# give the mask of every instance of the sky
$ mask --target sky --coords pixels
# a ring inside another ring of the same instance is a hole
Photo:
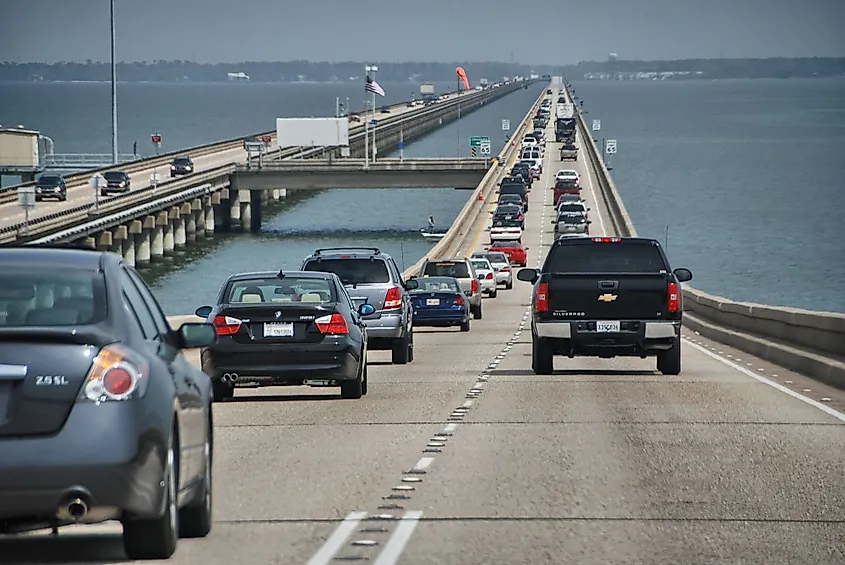
[[[199,62],[282,61],[301,59],[316,61],[496,61],[556,65],[571,64],[586,60],[605,60],[612,51],[624,59],[653,59],[834,56],[845,56],[845,0],[361,0],[115,0],[118,61],[186,60]],[[109,60],[109,0],[0,0],[0,61],[25,62]]]

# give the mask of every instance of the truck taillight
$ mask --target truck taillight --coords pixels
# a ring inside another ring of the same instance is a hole
[[[479,288],[479,283],[477,279],[473,279],[471,285],[471,292],[474,294],[478,292]]]
[[[538,284],[535,297],[534,308],[535,312],[548,312],[549,308],[548,299],[548,282],[542,282]]]
[[[679,285],[674,282],[669,282],[668,285],[668,304],[667,304],[669,312],[680,312],[681,308],[681,299]]]
[[[385,297],[383,309],[388,310],[401,308],[402,304],[401,293],[399,287],[391,287],[387,292]]]

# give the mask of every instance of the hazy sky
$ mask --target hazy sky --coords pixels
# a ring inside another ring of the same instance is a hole
[[[659,59],[709,57],[845,56],[845,0],[304,0],[116,0],[117,60],[183,59],[202,62],[271,61],[301,59],[317,60],[430,61],[509,61],[512,53],[517,62],[539,64],[565,64],[592,59],[604,60],[610,51],[628,59]],[[109,0],[0,0],[0,61],[109,60]]]

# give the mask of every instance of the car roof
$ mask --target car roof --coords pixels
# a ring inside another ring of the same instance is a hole
[[[453,257],[451,258],[437,258],[439,259],[428,258],[426,262],[447,263],[451,262],[456,263],[466,262],[469,260],[465,257],[462,258],[458,257]]]
[[[355,248],[351,247],[349,248],[334,248],[318,249],[311,253],[306,259],[323,258],[336,258],[342,256],[350,256],[356,258],[362,258],[377,257],[386,258],[390,256],[383,252],[378,248],[365,248],[367,247]]]
[[[259,271],[257,272],[248,272],[233,274],[228,277],[227,282],[242,281],[261,278],[275,278],[279,276],[280,271]],[[284,276],[281,280],[285,277],[290,276],[294,276],[297,278],[309,278],[326,280],[331,279],[335,276],[331,273],[318,271],[281,271]]]
[[[48,266],[54,270],[75,269],[98,271],[102,269],[105,252],[81,248],[67,247],[53,247],[29,245],[28,246],[0,247],[0,264],[7,264],[11,263],[23,266]]]

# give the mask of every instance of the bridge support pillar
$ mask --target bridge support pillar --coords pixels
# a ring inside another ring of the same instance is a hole
[[[241,208],[238,190],[229,188],[229,208],[230,212],[229,217],[230,221],[229,226],[229,230],[233,229],[235,223],[241,224]]]
[[[96,247],[96,241],[94,237],[87,237],[81,240],[82,247],[83,246],[90,249],[95,249]]]
[[[174,249],[181,249],[185,247],[187,242],[186,229],[186,220],[184,216],[181,216],[172,220],[173,242]]]
[[[214,208],[213,214],[215,217],[215,221],[214,225],[215,231],[227,232],[231,231],[231,218],[230,189],[225,188],[211,195]]]
[[[271,199],[274,201],[279,201],[281,198],[281,189],[272,189],[271,194]]]
[[[96,238],[96,249],[99,251],[113,251],[113,240],[111,231],[104,231],[99,234]]]
[[[136,265],[134,241],[133,240],[126,225],[121,225],[112,230],[112,237],[114,241],[115,250],[119,252],[126,263],[133,267]]]
[[[139,220],[134,220],[129,226],[129,232],[132,243],[135,249],[135,262],[136,266],[147,266],[150,262],[150,233],[155,225],[155,218],[152,216],[147,216],[143,221]],[[145,227],[149,224],[149,228]]]
[[[286,188],[283,188],[279,189],[279,199],[281,200],[286,199],[287,195],[287,190]]]
[[[216,228],[215,208],[212,204],[207,204],[204,213],[205,217],[204,222],[204,229],[206,235],[212,234]]]
[[[167,212],[160,212],[155,219],[155,226],[152,232],[151,239],[151,262],[157,262],[162,261],[165,251],[165,233],[167,230],[169,223]]]
[[[250,204],[251,212],[249,228],[252,233],[257,233],[261,231],[262,219],[262,201],[266,196],[264,191],[251,191],[250,196]]]
[[[204,218],[202,214],[202,203],[200,199],[196,199],[190,202],[190,209],[186,218],[186,236],[188,242],[194,242],[205,235],[202,225]]]

